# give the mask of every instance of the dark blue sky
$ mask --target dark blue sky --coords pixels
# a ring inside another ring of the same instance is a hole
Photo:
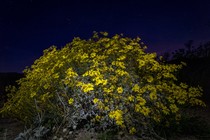
[[[73,37],[80,37],[86,39],[91,37],[93,31],[107,31],[112,35],[118,33],[123,33],[125,36],[132,37],[140,36],[148,47],[148,51],[162,52],[171,51],[175,49],[184,47],[184,43],[191,39],[198,43],[208,41],[210,40],[210,1],[206,0],[134,0],[0,0],[0,72],[21,72],[26,66],[30,66],[33,62],[33,61],[41,56],[43,50],[53,45],[60,47],[64,46],[67,43],[72,41]]]

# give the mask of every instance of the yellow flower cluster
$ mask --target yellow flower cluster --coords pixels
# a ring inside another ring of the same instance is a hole
[[[82,88],[80,89],[85,93],[90,92],[88,91],[93,91],[94,89],[94,85],[91,83],[87,83],[79,82],[78,81],[77,86]]]
[[[118,58],[117,59],[118,61],[122,61],[126,59],[126,55],[122,55]],[[123,65],[124,65],[124,64],[123,63]]]
[[[179,108],[174,104],[171,104],[170,107],[172,113],[174,113],[178,112]]]
[[[137,92],[139,92],[140,88],[138,85],[139,84],[135,84],[133,88],[132,87],[132,91]]]
[[[99,77],[97,77],[92,80],[95,81],[95,85],[97,86],[101,84],[104,86],[107,84],[107,79],[105,80]]]
[[[136,131],[135,127],[132,127],[129,131],[130,134],[135,134],[136,132]]]
[[[119,69],[118,69],[115,71],[117,75],[121,76],[125,76],[123,75],[128,76],[129,74],[129,73],[123,70]]]
[[[95,120],[99,122],[101,118],[101,116],[97,115],[96,114]]]
[[[135,97],[133,95],[129,95],[131,96],[128,96],[128,100],[131,102],[134,102]]]
[[[94,98],[93,101],[94,104],[96,104],[100,101],[99,100],[98,98]]]
[[[150,99],[153,100],[157,100],[157,96],[155,92],[151,92],[153,93],[150,93]]]
[[[144,106],[142,107],[138,104],[136,104],[135,107],[135,111],[140,113],[144,115],[144,116],[148,116],[151,111],[149,108]]]
[[[124,127],[124,126],[123,122],[124,123],[123,118],[122,114],[123,116],[123,111],[121,110],[114,110],[116,111],[112,111],[109,113],[109,117],[112,119],[115,119],[117,125],[122,126],[120,127]]]
[[[115,88],[112,84],[112,86],[108,88],[106,87],[103,88],[103,91],[106,93],[110,93],[114,91]]]
[[[79,75],[75,72],[74,72],[72,68],[69,68],[66,72],[68,78],[71,78],[77,76]]]
[[[71,97],[68,101],[69,105],[72,105],[74,103],[74,99],[72,98]]]
[[[113,65],[118,67],[122,69],[123,69],[127,68],[125,67],[125,63],[121,61],[113,61],[112,64]],[[119,58],[121,60],[124,58]]]
[[[117,90],[117,91],[119,94],[123,93],[123,88],[122,87],[118,87]]]

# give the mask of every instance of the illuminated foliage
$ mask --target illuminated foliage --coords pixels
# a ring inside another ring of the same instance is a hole
[[[54,46],[44,51],[43,56],[36,60],[32,66],[24,71],[26,77],[19,81],[20,88],[15,91],[10,99],[1,111],[1,113],[12,115],[26,122],[30,122],[39,116],[42,123],[45,116],[51,116],[51,121],[56,118],[67,121],[69,126],[76,127],[81,119],[92,118],[89,122],[90,126],[105,129],[114,125],[120,129],[128,132],[132,134],[138,133],[141,135],[146,128],[151,127],[153,123],[159,123],[169,118],[178,120],[182,106],[193,105],[205,106],[205,104],[198,98],[202,96],[202,88],[190,87],[184,83],[179,83],[176,78],[175,74],[183,65],[168,64],[158,61],[155,53],[145,53],[146,46],[140,42],[140,38],[133,39],[117,35],[109,38],[107,33],[94,33],[93,37],[88,40],[84,40],[77,38],[58,51]]]

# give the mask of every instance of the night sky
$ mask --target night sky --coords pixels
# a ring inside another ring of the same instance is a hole
[[[25,67],[31,65],[35,59],[38,59],[42,54],[43,50],[48,48],[52,45],[56,45],[59,49],[67,43],[71,42],[74,37],[80,37],[83,39],[89,39],[92,35],[93,31],[107,31],[111,35],[123,33],[126,36],[131,37],[135,37],[139,36],[148,47],[148,52],[154,52],[162,53],[168,51],[172,51],[178,48],[182,48],[188,40],[193,40],[198,43],[208,41],[210,40],[210,0],[154,0],[73,0],[0,0],[0,72],[22,72]]]

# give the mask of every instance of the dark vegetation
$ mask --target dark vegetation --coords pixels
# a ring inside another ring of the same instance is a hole
[[[12,86],[16,86],[17,88],[17,83],[15,82],[24,76],[24,75],[20,73],[15,73],[15,72],[13,73],[0,73],[0,98],[1,104],[0,102],[0,107],[2,107],[4,101],[5,102],[7,99],[7,95],[6,97],[7,92],[6,91],[6,87],[10,85]]]
[[[198,85],[202,87],[204,91],[203,99],[204,99],[208,105],[210,101],[210,41],[205,43],[201,43],[200,46],[194,46],[193,41],[192,39],[185,44],[185,48],[184,48],[177,50],[170,55],[169,53],[166,53],[162,56],[165,56],[165,60],[169,63],[177,64],[181,62],[187,63],[186,64],[186,66],[181,69],[179,75],[178,75],[180,80],[187,83],[192,86],[194,86]]]
[[[204,114],[197,109],[197,111],[194,107],[193,111],[188,114],[184,117],[180,123],[182,125],[174,125],[173,128],[169,128],[167,131],[169,133],[174,131],[174,127],[176,133],[178,129],[178,133],[182,135],[192,135],[197,136],[198,139],[210,139],[210,136],[208,135],[210,131],[209,127],[210,125],[209,121],[210,116],[210,112],[209,108],[210,104],[210,41],[202,44],[202,43],[198,46],[194,46],[193,42],[195,41],[191,40],[185,44],[185,48],[184,48],[177,50],[171,54],[167,53],[166,52],[163,56],[164,58],[167,63],[176,64],[180,64],[178,63],[183,62],[187,65],[181,69],[178,74],[178,79],[183,82],[187,83],[189,85],[194,86],[199,85],[203,90],[203,94],[202,99],[206,104],[207,106]],[[194,115],[196,114],[200,114],[198,116]]]
[[[6,92],[5,90],[6,86],[11,85],[17,86],[17,85],[16,81],[23,77],[23,74],[19,73],[14,73],[16,72],[12,73],[12,72],[10,73],[0,73],[0,94],[5,94]]]
[[[3,118],[1,115],[0,117],[0,139],[3,140],[3,139],[7,140],[11,140],[15,138],[23,129],[24,127],[22,123],[17,120],[9,118]],[[4,103],[6,102],[8,97],[7,96],[7,92],[6,90],[7,86],[16,86],[17,88],[17,83],[15,82],[24,76],[24,75],[20,73],[0,73],[0,108],[3,107]]]

